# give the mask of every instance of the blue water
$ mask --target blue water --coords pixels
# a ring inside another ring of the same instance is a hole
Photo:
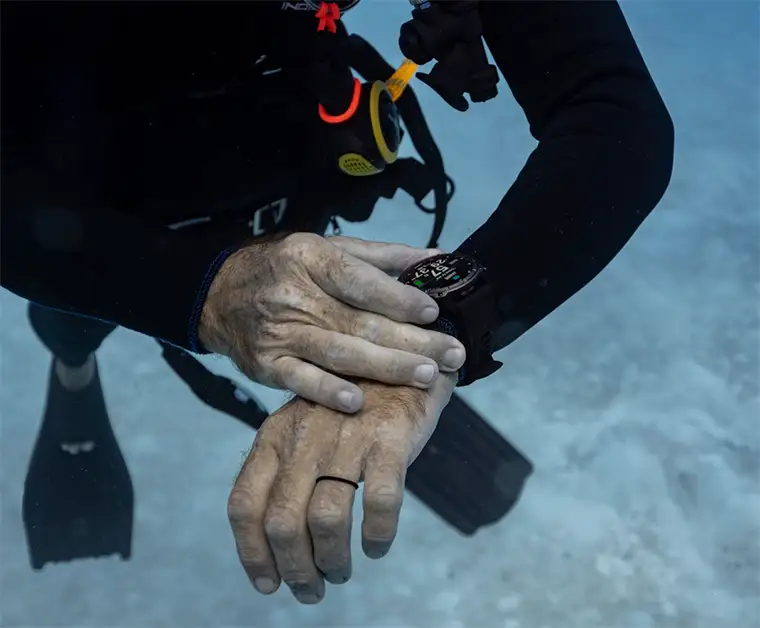
[[[760,418],[758,308],[760,293],[760,15],[756,2],[629,1],[622,6],[676,123],[677,149],[674,179],[660,207],[611,266],[585,290],[499,356],[506,366],[495,375],[465,390],[465,397],[529,455],[538,468],[521,503],[506,520],[468,540],[455,534],[412,498],[405,504],[398,541],[389,556],[376,563],[363,558],[357,545],[353,581],[330,589],[319,607],[299,607],[285,590],[268,599],[255,595],[239,566],[225,516],[226,497],[253,433],[203,407],[166,368],[153,341],[119,330],[106,344],[98,358],[112,418],[133,476],[137,498],[134,558],[126,564],[114,558],[50,567],[37,574],[29,569],[20,515],[22,484],[43,404],[49,358],[29,331],[20,299],[0,293],[2,381],[0,612],[2,626],[181,627],[254,626],[258,628],[333,626],[508,628],[749,628],[760,624],[760,477]],[[458,188],[441,244],[453,249],[492,212],[534,146],[521,112],[504,87],[498,99],[459,115],[421,85],[417,92]],[[431,224],[402,193],[380,204],[370,223],[346,230],[351,235],[424,245]],[[394,63],[401,60],[396,48],[397,28],[409,12],[405,1],[364,1],[346,20],[351,29],[366,36]],[[282,393],[255,389],[272,409],[283,401]],[[225,360],[208,359],[215,371],[235,374]]]

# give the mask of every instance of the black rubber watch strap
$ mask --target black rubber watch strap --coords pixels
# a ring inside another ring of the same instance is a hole
[[[503,364],[491,358],[491,332],[499,326],[498,313],[493,292],[489,285],[485,282],[458,304],[459,313],[465,327],[462,331],[467,337],[462,340],[468,352],[467,360],[463,369],[458,385],[463,386],[488,376],[500,368]]]

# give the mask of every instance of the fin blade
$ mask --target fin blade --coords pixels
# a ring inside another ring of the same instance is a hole
[[[406,488],[445,521],[463,534],[471,537],[480,527],[495,523],[508,514],[519,500],[525,483],[533,471],[532,463],[458,395],[454,394],[441,416],[438,427],[423,451],[408,470]]]

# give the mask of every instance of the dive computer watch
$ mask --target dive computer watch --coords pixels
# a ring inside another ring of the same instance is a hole
[[[427,327],[455,337],[465,346],[467,354],[466,362],[460,371],[458,385],[466,385],[493,373],[503,365],[492,358],[491,335],[499,323],[499,319],[495,296],[488,282],[485,267],[469,256],[455,253],[432,256],[415,264],[404,271],[399,278],[402,283],[418,288],[435,300],[439,307],[439,318]]]

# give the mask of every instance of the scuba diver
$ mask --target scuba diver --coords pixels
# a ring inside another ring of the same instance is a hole
[[[501,366],[491,355],[517,339],[588,283],[614,258],[657,204],[671,179],[673,124],[616,2],[499,2],[412,0],[412,17],[400,30],[399,45],[408,62],[395,72],[366,41],[347,32],[341,17],[358,2],[205,3],[2,3],[2,286],[28,300],[31,325],[53,356],[46,410],[26,484],[24,508],[33,566],[85,556],[130,552],[132,495],[128,474],[110,429],[94,355],[116,325],[158,338],[166,361],[203,401],[258,429],[268,412],[233,383],[207,372],[190,353],[226,354],[251,380],[297,393],[296,408],[343,417],[398,394],[425,395],[444,379],[463,386],[488,376]],[[411,89],[402,90],[412,69],[434,62],[418,79],[458,111],[498,95],[499,69],[526,116],[538,146],[492,215],[453,254],[435,251],[453,188]],[[499,519],[512,508],[532,465],[449,389],[406,477],[406,487],[465,535]],[[426,250],[323,235],[337,219],[367,221],[378,198],[391,198],[399,188],[409,193],[419,208],[434,215],[433,234]],[[240,548],[267,542],[262,513],[235,510],[231,496],[231,518],[242,562],[259,591],[270,593],[283,578],[302,602],[313,603],[324,595],[317,570],[306,584],[271,566],[303,540],[303,529],[254,560]],[[100,451],[105,462],[86,490],[61,488],[45,465],[60,464],[64,453],[78,461]],[[311,485],[354,488],[362,478],[323,472]],[[249,458],[232,495],[244,493],[260,463]],[[410,137],[422,161],[397,158],[403,135]],[[396,531],[392,524],[381,544],[367,554],[384,555]],[[323,574],[332,582],[347,581],[344,564]],[[124,527],[92,523],[123,516]],[[434,208],[422,205],[432,190]]]

